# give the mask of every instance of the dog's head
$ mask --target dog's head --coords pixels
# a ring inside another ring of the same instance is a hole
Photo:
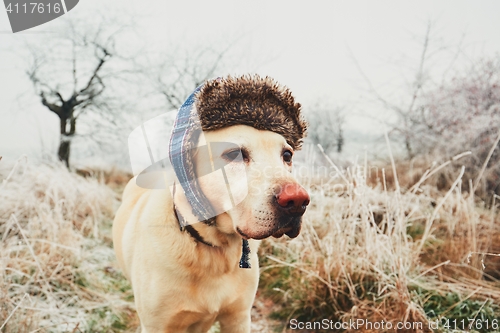
[[[270,236],[281,237],[284,233],[294,238],[299,234],[301,218],[309,201],[308,193],[296,182],[291,173],[294,150],[300,149],[307,125],[300,114],[300,104],[296,103],[289,90],[271,79],[257,76],[243,76],[238,78],[231,77],[209,81],[195,91],[183,105],[179,111],[170,144],[170,157],[178,178],[181,183],[195,218],[213,225],[216,214],[218,228],[228,233],[236,232],[245,238],[263,239]]]

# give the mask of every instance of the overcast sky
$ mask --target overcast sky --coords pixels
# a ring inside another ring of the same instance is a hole
[[[134,13],[137,23],[135,38],[161,49],[170,43],[197,44],[201,42],[236,39],[234,54],[242,56],[232,68],[234,74],[253,72],[271,76],[289,87],[305,108],[319,101],[332,105],[345,105],[349,113],[347,127],[347,150],[353,151],[363,144],[362,140],[373,138],[383,133],[384,127],[369,116],[383,116],[383,111],[372,99],[360,69],[386,97],[403,101],[421,52],[421,43],[429,21],[434,22],[433,32],[435,47],[457,45],[462,41],[461,61],[465,63],[483,56],[491,56],[500,53],[499,21],[500,1],[372,1],[182,1],[80,0],[80,3],[66,16],[97,13],[104,10]],[[58,142],[58,119],[42,106],[24,72],[24,64],[19,57],[23,39],[32,40],[51,33],[52,29],[57,29],[57,20],[29,30],[24,33],[12,34],[6,12],[2,9],[0,13],[0,125],[0,154],[11,160],[22,153],[37,157],[43,149],[55,153]],[[436,64],[438,73],[451,61],[452,47],[449,59],[445,56]]]

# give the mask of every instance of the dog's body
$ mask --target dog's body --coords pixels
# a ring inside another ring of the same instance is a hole
[[[220,320],[223,332],[247,332],[250,324],[250,309],[255,295],[258,279],[258,267],[257,250],[259,241],[250,240],[252,269],[242,269],[237,266],[241,256],[242,244],[241,237],[217,231],[215,227],[206,226],[202,222],[194,226],[204,239],[220,246],[211,247],[195,240],[186,232],[180,231],[175,215],[171,193],[167,190],[146,190],[138,187],[133,178],[125,189],[122,205],[116,215],[113,231],[114,244],[119,264],[132,284],[137,308],[141,321],[142,333],[159,332],[206,332],[216,320]]]
[[[214,142],[230,142],[237,146],[243,159],[234,161],[235,150],[211,149],[210,164],[226,163],[226,179],[230,179],[233,198],[245,191],[246,196],[243,201],[230,209],[216,216],[215,225],[210,225],[203,222],[192,224],[190,233],[180,229],[177,214],[187,221],[196,221],[193,211],[178,183],[172,199],[171,189],[147,190],[136,185],[136,178],[132,179],[124,191],[122,204],[116,215],[113,227],[113,240],[118,262],[132,285],[137,309],[141,322],[142,333],[170,333],[207,332],[214,322],[219,321],[222,333],[250,333],[250,312],[257,288],[259,274],[257,252],[259,240],[270,236],[279,237],[285,234],[293,238],[299,234],[301,218],[309,201],[308,193],[296,182],[291,173],[293,148],[281,134],[244,125],[235,125],[206,132],[198,146]],[[208,177],[199,180],[199,186],[211,204],[215,207],[227,191],[227,184]],[[240,268],[238,264],[242,255],[242,239],[247,239],[250,247],[249,268]],[[204,162],[195,154],[194,164],[198,173]]]

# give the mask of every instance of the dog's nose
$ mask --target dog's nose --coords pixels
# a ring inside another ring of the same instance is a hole
[[[310,201],[310,198],[307,192],[304,188],[297,184],[292,183],[288,183],[282,187],[280,192],[276,196],[277,201],[280,206],[288,211],[293,214],[302,214],[305,212],[306,208]]]

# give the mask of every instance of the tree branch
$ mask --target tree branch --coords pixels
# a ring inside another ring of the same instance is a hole
[[[57,114],[60,119],[62,115],[62,107],[52,103],[49,103],[45,97],[45,94],[42,92],[41,91],[40,96],[42,100],[42,104],[48,108],[51,111]]]
[[[111,55],[106,49],[106,48],[96,43],[92,43],[96,46],[96,48],[100,49],[104,52],[104,56],[100,57],[96,55],[99,60],[98,64],[94,70],[92,75],[89,80],[87,84],[84,88],[80,90],[80,93],[85,93],[92,85],[94,80],[97,76],[99,71],[107,60],[111,57]]]

